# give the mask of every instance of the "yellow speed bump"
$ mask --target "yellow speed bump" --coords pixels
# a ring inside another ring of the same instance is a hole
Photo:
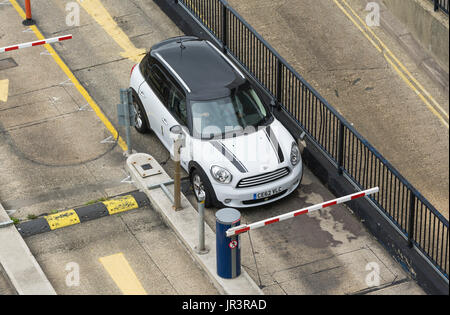
[[[103,203],[106,207],[108,211],[109,214],[112,215],[123,212],[139,208],[139,206],[135,198],[131,195],[127,195],[127,196],[120,197],[116,199],[105,201]]]
[[[80,220],[76,212],[72,208],[72,210],[65,211],[55,214],[44,217],[47,221],[51,230],[54,230],[73,225],[80,223]]]

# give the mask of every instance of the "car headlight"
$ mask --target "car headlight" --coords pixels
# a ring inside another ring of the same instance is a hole
[[[291,164],[294,166],[296,166],[301,160],[301,156],[300,151],[297,144],[294,142],[292,145],[290,157]]]
[[[214,165],[214,166],[211,167],[211,174],[216,181],[223,184],[229,184],[232,180],[232,176],[230,172],[226,169],[222,167]]]

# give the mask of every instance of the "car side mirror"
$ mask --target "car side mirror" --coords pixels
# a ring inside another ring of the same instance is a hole
[[[273,111],[282,109],[281,108],[281,107],[279,103],[279,102],[274,99],[272,99],[270,105],[270,106],[272,110]]]
[[[175,125],[171,127],[170,130],[171,133],[177,135],[182,135],[182,129],[180,125]]]
[[[178,142],[179,140],[179,144],[181,147],[185,147],[186,143],[186,138],[183,132],[183,128],[179,125],[175,125],[170,128],[170,137],[174,142]]]

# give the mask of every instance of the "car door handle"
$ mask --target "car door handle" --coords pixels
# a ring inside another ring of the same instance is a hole
[[[168,125],[168,123],[166,119],[164,118],[162,118],[162,122],[166,125]]]
[[[142,96],[145,97],[145,93],[142,91],[141,90],[139,94]]]

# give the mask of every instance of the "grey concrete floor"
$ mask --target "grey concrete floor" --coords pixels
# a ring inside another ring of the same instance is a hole
[[[147,294],[157,295],[192,294],[197,295],[210,294],[214,295],[219,293],[177,238],[173,231],[162,222],[159,216],[153,209],[147,207],[119,215],[107,217],[57,231],[36,235],[26,239],[28,245],[58,294],[70,295],[89,294],[99,295],[110,294],[116,295],[123,293],[98,259],[122,253],[132,269]],[[73,269],[65,269],[76,263],[79,267],[79,285],[67,285],[67,278]]]
[[[389,161],[442,213],[448,218],[449,204],[449,132],[409,86],[404,82],[383,57],[332,0],[251,0],[247,1],[229,0],[229,4],[234,8],[335,108]],[[434,82],[427,75],[403,49],[395,39],[379,26],[371,28],[377,35],[448,113],[449,105],[448,94]],[[368,12],[364,11],[367,1],[351,0],[348,2],[364,20]]]
[[[1,268],[1,265],[0,267],[0,296],[3,295],[12,295],[16,294],[15,289],[14,291],[13,287]]]
[[[111,143],[101,143],[111,135],[95,113],[86,106],[86,101],[45,49],[41,46],[14,52],[0,57],[13,58],[18,66],[0,70],[0,80],[9,79],[8,101],[0,103],[0,200],[7,209],[16,209],[15,217],[22,220],[48,213],[52,211],[76,207],[96,199],[136,190],[133,185],[121,181],[127,176],[123,168],[125,160],[121,148]],[[125,214],[106,218],[51,233],[34,236],[25,240],[58,294],[118,294],[122,292],[100,262],[99,258],[122,253],[147,294],[217,294],[216,290],[190,256],[171,230],[167,228],[152,209],[147,208]],[[23,26],[20,17],[12,6],[0,5],[0,46],[7,46],[13,43],[34,41],[37,37]],[[79,264],[80,271],[80,286],[67,286],[66,279],[70,271],[64,269],[71,263]],[[116,87],[101,104],[107,109],[114,108],[119,101],[119,87],[116,82]],[[94,45],[92,43],[72,52],[62,44],[54,45],[85,62],[78,54]],[[0,294],[12,294],[7,282],[2,278],[0,282]],[[118,68],[116,74],[128,74],[131,66],[124,64],[124,68]],[[39,8],[45,8],[43,0],[36,6],[35,15],[39,19]],[[98,57],[97,62],[103,63],[104,59],[91,53],[90,63]],[[117,56],[110,43],[109,56]],[[65,4],[58,1],[54,8],[64,8]],[[108,40],[97,27],[98,37]],[[81,38],[95,40],[87,32]],[[101,76],[96,78],[106,84],[111,83]],[[100,55],[106,46],[99,46],[97,51]],[[50,21],[52,15],[47,13]],[[113,69],[117,64],[111,63]],[[121,87],[126,87],[126,81]]]
[[[372,261],[380,266],[382,288],[396,287],[400,281],[411,283],[410,289],[403,294],[423,294],[421,290],[385,251],[346,207],[342,206],[243,235],[243,266],[267,294],[350,294],[366,289],[366,265]],[[63,207],[70,207],[102,196],[113,190],[126,189],[120,183],[123,158],[118,147],[97,161],[69,167],[42,165],[81,161],[111,147],[99,147],[98,143],[109,135],[91,112],[82,113],[94,127],[87,127],[84,119],[80,128],[75,127],[81,121],[73,117],[70,135],[66,135],[60,146],[46,144],[44,140],[60,142],[55,137],[58,125],[49,126],[45,136],[26,140],[31,136],[23,130],[15,139],[21,146],[12,146],[10,141],[2,137],[3,147],[0,153],[0,160],[9,162],[1,170],[6,176],[0,190],[0,197],[10,208],[17,206],[20,215],[25,217],[33,211],[45,212]],[[48,37],[70,33],[74,34],[74,40],[55,45],[57,51],[110,120],[116,122],[116,104],[119,100],[119,89],[128,86],[129,74],[134,62],[121,56],[122,50],[91,16],[82,8],[80,26],[68,28],[65,22],[65,1],[41,0],[34,10],[34,15],[42,32]],[[132,248],[136,241],[145,243],[152,239],[160,240],[158,235],[149,236],[155,228],[151,223],[143,229],[142,241],[134,239],[123,229],[134,225],[124,223],[124,216],[100,222],[106,227],[99,230],[93,229],[94,223],[30,238],[28,243],[56,288],[62,292],[90,290],[106,293],[117,292],[111,284],[102,289],[87,279],[82,288],[66,288],[62,274],[66,262],[80,261],[89,274],[100,271],[95,262],[99,256]],[[148,48],[163,39],[181,34],[180,30],[166,17],[152,1],[138,1],[101,0],[101,2],[136,48]],[[59,77],[59,71],[48,56],[38,54],[44,50],[38,50],[27,58],[17,53],[11,54],[20,65],[44,64],[47,70],[44,78],[17,68],[0,72],[0,76],[7,74],[11,81],[10,99],[12,103],[7,108],[18,106],[30,97],[33,104],[45,101],[48,95],[39,96],[39,90],[45,88],[49,90],[55,85],[60,92],[59,83],[67,79]],[[310,172],[306,171],[302,187],[290,197],[266,207],[242,211],[244,224],[334,198]],[[142,135],[133,132],[132,140],[137,151],[151,153],[159,162],[168,161],[169,155],[154,134]],[[79,107],[84,105],[83,99],[64,84],[64,90],[53,96],[62,99],[68,93],[62,105],[69,107],[73,99]],[[32,41],[33,34],[22,33],[25,27],[12,30],[0,29],[3,35],[0,42],[11,42],[16,35]],[[149,261],[148,253],[134,251],[129,253],[130,262],[143,261],[143,266],[155,268]],[[72,134],[76,135],[77,142],[83,149],[82,154],[74,149],[68,155],[64,144],[71,143]],[[104,241],[103,236],[110,235],[114,225],[121,233],[116,242]],[[208,209],[207,222],[214,228],[214,209]],[[170,160],[164,166],[169,175],[173,175],[173,166]],[[107,283],[107,277],[100,272],[94,279],[99,279],[99,283]],[[12,13],[5,16],[8,20],[18,20]],[[148,283],[148,289],[155,278],[145,278]],[[31,87],[23,84],[29,76]],[[77,235],[88,235],[86,241]],[[167,292],[173,289],[167,281]],[[136,267],[138,278],[142,268]],[[40,146],[46,149],[39,153]],[[11,10],[10,6],[0,10]],[[17,113],[15,119],[21,119]]]
[[[245,269],[266,294],[275,295],[307,294],[312,295],[328,295],[357,294],[368,291],[374,294],[379,289],[383,289],[384,294],[405,294],[410,295],[423,294],[422,289],[408,277],[398,263],[394,261],[349,209],[344,205],[338,205],[330,209],[326,209],[249,232],[241,236],[242,264]],[[306,168],[303,181],[299,189],[285,199],[263,207],[241,209],[242,223],[247,224],[330,200],[335,198],[318,180],[310,171]],[[379,267],[380,281],[378,288],[371,288],[366,281],[369,263]],[[206,209],[206,220],[210,227],[215,231],[215,209]],[[188,197],[195,205],[195,197],[189,193]],[[401,290],[397,286],[404,284]]]
[[[102,197],[112,196],[135,189],[132,185],[120,183],[127,176],[122,167],[124,159],[121,149],[112,143],[100,143],[111,135],[75,87],[69,82],[67,77],[43,46],[20,50],[1,57],[14,59],[18,66],[0,71],[0,79],[9,79],[9,96],[6,103],[0,103],[0,186],[0,198],[5,208],[18,210],[13,216],[21,219],[71,207],[75,207]],[[0,44],[6,46],[12,43],[35,41],[37,37],[21,24],[21,19],[12,6],[2,5],[0,9],[2,20],[0,27]]]

